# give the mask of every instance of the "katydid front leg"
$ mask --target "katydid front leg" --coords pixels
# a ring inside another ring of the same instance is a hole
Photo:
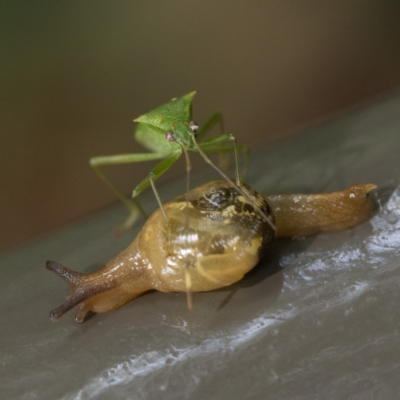
[[[250,154],[250,150],[248,146],[237,144],[235,136],[231,135],[230,136],[229,140],[221,140],[220,136],[224,137],[224,131],[223,114],[219,112],[216,112],[209,118],[197,132],[197,140],[200,145],[208,146],[208,152],[219,153],[219,165],[222,170],[227,170],[230,164],[229,159],[226,154],[236,149],[235,153],[236,173],[238,172],[238,159],[237,152],[245,153],[245,171],[244,175],[247,175],[247,172]],[[200,143],[201,139],[217,124],[219,125],[220,135],[211,139]],[[226,144],[221,146],[224,142],[231,142]],[[217,139],[215,143],[213,139]],[[232,147],[232,141],[234,142]]]
[[[194,133],[192,137],[193,146],[199,153],[208,164],[213,168],[227,181],[235,188],[235,185],[230,178],[215,165],[209,158],[205,153],[208,152],[214,152],[217,146],[228,142],[229,141],[233,141],[233,146],[237,160],[237,155],[236,140],[235,136],[231,134],[223,134],[207,141],[199,144],[197,142]],[[238,165],[238,162],[236,162],[237,167],[236,172],[236,181],[237,185],[236,190],[251,202],[256,209],[264,218],[273,230],[276,231],[276,228],[273,222],[269,217],[269,216],[262,211],[259,204],[253,200],[251,200],[251,197],[245,187],[240,185],[240,177]]]
[[[177,160],[180,156],[182,151],[181,148],[176,148],[178,149],[167,158],[155,166],[146,178],[141,181],[136,187],[133,192],[132,197],[134,199],[146,188],[151,185],[152,188],[164,218],[167,225],[168,223],[168,219],[165,212],[162,202],[155,185],[154,181],[167,171]]]
[[[198,129],[197,134],[197,140],[200,142],[203,138],[205,136],[217,125],[219,126],[219,134],[223,134],[224,132],[223,113],[217,112],[212,114],[206,122]],[[220,152],[218,159],[218,164],[221,169],[227,171],[231,164],[229,155],[225,152]]]
[[[210,116],[209,118],[197,131],[197,139],[199,140],[203,138],[215,125],[219,124],[219,129],[220,133],[224,133],[223,114],[219,112],[217,112]]]
[[[241,186],[241,179],[240,175],[238,155],[238,151],[242,152],[249,153],[249,148],[245,145],[238,145],[236,138],[233,134],[222,134],[206,141],[196,144],[204,153],[214,153],[216,152],[221,153],[230,152],[234,151],[235,161],[235,177],[237,186]]]

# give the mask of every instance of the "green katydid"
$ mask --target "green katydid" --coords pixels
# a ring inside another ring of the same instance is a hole
[[[186,159],[187,179],[187,193],[189,189],[189,179],[190,163],[188,151],[198,152],[203,158],[211,166],[246,198],[250,199],[245,188],[241,186],[241,182],[238,164],[238,151],[249,153],[249,148],[244,145],[237,145],[235,135],[222,133],[208,140],[198,142],[212,127],[218,124],[223,132],[222,113],[214,113],[201,128],[192,120],[192,101],[196,92],[192,92],[158,107],[134,120],[139,123],[134,134],[136,140],[151,152],[145,153],[136,153],[94,157],[90,159],[90,163],[95,171],[116,194],[130,210],[130,216],[124,224],[123,229],[130,227],[135,221],[139,212],[144,212],[136,198],[146,187],[151,186],[163,213],[166,223],[168,223],[161,201],[156,189],[154,182],[172,166],[183,153]],[[155,160],[162,159],[140,183],[135,187],[131,200],[123,194],[107,177],[100,168],[102,166]],[[234,151],[236,163],[236,185],[209,159],[206,153],[225,153]],[[255,208],[264,215],[258,205],[254,204]],[[266,215],[264,216],[274,228],[275,228]]]

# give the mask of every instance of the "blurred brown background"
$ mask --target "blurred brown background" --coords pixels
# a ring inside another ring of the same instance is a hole
[[[187,0],[165,1],[68,1],[5,2],[0,6],[1,68],[0,202],[1,218],[0,249],[4,249],[86,215],[114,201],[115,197],[89,167],[88,158],[97,155],[142,151],[132,140],[133,118],[175,97],[193,90],[198,91],[194,104],[194,118],[200,123],[215,110],[224,111],[226,130],[252,146],[283,135],[296,128],[369,99],[393,88],[400,84],[400,2],[396,0],[354,1],[344,0],[321,1],[307,0],[301,2],[273,1],[256,2]],[[150,163],[107,169],[125,191],[129,192],[149,170]],[[176,166],[167,176],[179,175],[182,171]]]

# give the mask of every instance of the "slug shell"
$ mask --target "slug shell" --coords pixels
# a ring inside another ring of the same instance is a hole
[[[159,212],[154,213],[144,227],[139,236],[139,246],[151,266],[148,271],[152,286],[159,291],[186,291],[184,269],[190,268],[193,291],[207,291],[229,285],[239,280],[258,263],[266,251],[268,243],[273,239],[274,232],[262,216],[254,209],[253,205],[224,180],[209,182],[191,191],[188,196],[189,208],[186,210],[186,198],[182,196],[164,206],[170,223],[166,226]],[[264,199],[247,186],[248,194],[272,220],[273,218],[270,208]]]

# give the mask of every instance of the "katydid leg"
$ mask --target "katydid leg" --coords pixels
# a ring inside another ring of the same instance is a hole
[[[219,134],[223,134],[224,131],[223,114],[219,112],[216,112],[201,126],[197,132],[197,136],[198,142],[207,134],[211,131],[214,126],[219,125]],[[221,151],[219,155],[218,160],[218,164],[221,169],[225,171],[229,169],[231,163],[230,158],[225,151]]]
[[[202,125],[197,132],[197,139],[199,140],[209,132],[215,125],[219,124],[220,132],[220,133],[224,133],[223,117],[222,113],[218,112],[216,112]]]
[[[250,199],[249,195],[244,187],[236,186],[233,181],[222,171],[213,163],[205,153],[201,146],[205,143],[203,142],[200,146],[197,142],[193,134],[192,139],[194,146],[199,153],[208,164],[213,168],[243,196],[248,199]],[[276,227],[270,219],[260,207],[252,200],[253,207],[255,207],[260,214],[264,216],[264,218],[274,231],[276,231]],[[232,139],[226,136],[230,136],[227,134],[218,136],[214,139],[218,141],[219,140],[223,141],[225,135],[225,139],[232,140]],[[210,140],[206,142],[210,142]]]
[[[150,179],[154,181],[156,180],[170,168],[177,160],[180,156],[182,151],[179,147],[179,149],[166,157],[164,153],[163,159],[164,157],[165,159],[155,166],[151,171],[148,176],[139,183],[134,189],[132,195],[133,200],[145,189],[151,185]],[[157,199],[162,208],[162,204],[159,198]],[[156,197],[157,198],[157,194]]]
[[[237,145],[236,137],[231,134],[223,134],[203,142],[199,144],[200,147],[205,153],[222,152],[234,151],[236,169],[235,167],[235,176],[237,185],[240,186],[241,184],[238,155],[238,151],[244,152],[248,155],[249,150],[247,146],[243,145]]]
[[[190,178],[191,164],[189,154],[186,148],[182,145],[182,149],[184,153],[186,162],[186,191],[185,196],[186,200],[185,217],[185,227],[187,234],[189,231],[189,201],[187,196],[190,190]],[[193,300],[191,278],[190,267],[189,260],[186,260],[185,279],[186,290],[187,304],[189,310],[192,310],[193,306]],[[186,234],[186,241],[190,237]],[[187,246],[189,249],[189,245],[187,242]]]
[[[239,171],[238,152],[245,154],[245,175],[247,174],[249,158],[250,154],[250,150],[248,146],[244,145],[237,144],[236,137],[232,134],[221,133],[222,134],[210,139],[204,141],[199,144],[203,150],[208,153],[219,153],[223,155],[228,152],[234,152],[235,156],[236,177],[240,176],[238,175]],[[227,164],[221,161],[226,161],[226,159],[220,159],[220,167],[225,170],[222,166]],[[241,179],[237,180],[240,184]]]
[[[147,216],[138,200],[129,198],[106,176],[101,167],[108,165],[114,165],[132,163],[136,162],[149,161],[166,157],[164,153],[144,153],[140,154],[125,154],[95,157],[90,159],[90,165],[96,173],[127,207],[130,212],[130,214],[126,221],[116,229],[119,231],[127,230],[133,225],[137,218],[139,211],[146,219]]]

